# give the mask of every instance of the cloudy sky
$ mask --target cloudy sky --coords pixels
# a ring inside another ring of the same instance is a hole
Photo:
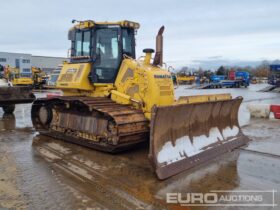
[[[70,43],[67,39],[67,32],[71,25],[71,19],[79,20],[90,19],[98,21],[116,21],[126,19],[139,22],[141,26],[137,35],[137,48],[138,56],[142,55],[142,48],[155,47],[155,36],[160,26],[165,24],[164,43],[164,61],[175,67],[186,65],[205,65],[218,62],[233,63],[248,63],[264,59],[271,60],[280,58],[280,0],[153,0],[134,1],[130,0],[87,0],[83,1],[71,0],[10,0],[1,2],[0,17],[1,21],[0,44],[0,51],[30,53],[35,55],[58,56],[66,56]]]

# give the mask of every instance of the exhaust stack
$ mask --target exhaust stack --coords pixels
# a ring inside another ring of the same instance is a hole
[[[162,35],[164,31],[164,26],[163,26],[159,29],[156,39],[156,53],[154,58],[153,65],[155,66],[159,65],[162,66],[163,62],[163,37]]]

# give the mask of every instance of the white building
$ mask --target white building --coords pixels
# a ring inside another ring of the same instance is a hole
[[[31,74],[31,54],[16,53],[0,52],[0,63],[2,66],[6,66],[15,67],[20,69],[20,73],[25,74]]]
[[[50,72],[58,67],[58,65],[63,63],[63,61],[68,61],[68,59],[67,58],[59,57],[40,56],[39,56],[31,56],[31,62],[32,66],[41,68],[42,69],[47,73],[51,73]]]
[[[43,70],[47,73],[49,73],[58,66],[58,65],[63,63],[63,61],[67,61],[68,59],[67,58],[59,57],[39,56],[34,56],[30,54],[20,53],[19,53],[0,52],[0,64],[3,66],[7,66],[19,68],[21,73],[31,74],[31,68],[32,66],[41,68]]]

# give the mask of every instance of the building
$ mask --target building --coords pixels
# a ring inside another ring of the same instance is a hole
[[[0,52],[0,64],[3,66],[8,67],[6,66],[14,67],[20,69],[20,73],[25,74],[31,74],[31,54],[17,53]]]
[[[68,60],[67,58],[59,57],[40,56],[31,56],[31,62],[32,66],[41,68],[42,69],[47,73],[49,74],[53,70],[57,68],[59,64],[62,64],[64,60],[65,61],[69,61]]]
[[[7,66],[14,67],[20,69],[20,73],[27,74],[31,74],[31,68],[32,66],[41,68],[43,70],[47,73],[49,73],[58,66],[58,65],[63,63],[63,61],[67,61],[68,59],[67,58],[59,57],[40,56],[36,56],[29,54],[22,53],[18,53],[0,52],[0,64],[3,66]]]

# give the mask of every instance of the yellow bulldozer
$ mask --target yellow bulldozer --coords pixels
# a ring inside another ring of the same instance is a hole
[[[46,135],[99,150],[113,153],[134,148],[141,144],[149,142],[149,151],[147,155],[151,162],[159,179],[164,179],[246,144],[248,140],[243,134],[238,123],[238,111],[243,97],[233,98],[228,94],[193,96],[185,96],[175,100],[173,83],[170,72],[163,68],[163,35],[164,27],[160,28],[156,38],[156,52],[152,60],[153,49],[144,49],[145,57],[136,60],[135,49],[135,32],[141,26],[137,23],[130,21],[108,22],[97,22],[90,20],[85,21],[73,21],[74,25],[69,31],[68,37],[72,44],[70,61],[63,64],[56,86],[63,91],[63,96],[58,96],[38,99],[33,103],[31,112],[33,125],[41,134]]]

